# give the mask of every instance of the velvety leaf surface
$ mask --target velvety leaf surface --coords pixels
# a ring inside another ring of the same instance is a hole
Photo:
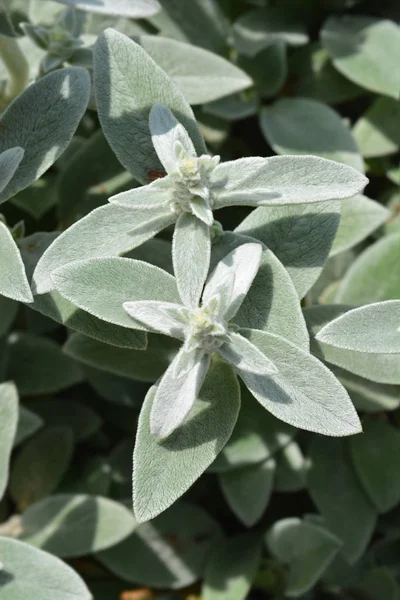
[[[7,226],[2,222],[0,222],[0,253],[2,258],[0,268],[0,294],[14,300],[22,302],[32,302],[33,298],[25,271],[24,265],[21,258],[19,250]]]
[[[9,463],[15,437],[17,432],[18,416],[18,396],[17,391],[13,383],[2,383],[0,386],[0,499],[2,498],[8,482],[9,470]]]

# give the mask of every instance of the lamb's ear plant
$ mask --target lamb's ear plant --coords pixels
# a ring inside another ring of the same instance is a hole
[[[0,12],[0,600],[107,600],[194,595],[209,600],[243,600],[257,596],[279,600],[399,600],[400,420],[400,191],[400,112],[399,11],[395,4],[358,0],[328,0],[321,2],[254,0],[5,0]]]

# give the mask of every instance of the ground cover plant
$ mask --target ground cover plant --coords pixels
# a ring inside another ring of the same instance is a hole
[[[400,9],[396,1],[345,0],[3,0],[0,13],[0,600],[226,600],[303,598],[307,600],[400,600]]]

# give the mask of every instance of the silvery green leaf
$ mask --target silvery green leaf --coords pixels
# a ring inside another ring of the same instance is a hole
[[[20,511],[24,510],[29,506],[54,492],[61,482],[71,462],[74,446],[74,436],[72,431],[64,425],[53,427],[45,427],[24,444],[13,463],[10,478],[10,495]]]
[[[329,370],[316,358],[280,337],[265,332],[248,329],[242,331],[277,367],[279,373],[266,377],[251,374],[245,371],[240,371],[240,376],[256,399],[275,416],[296,427],[332,436],[352,435],[361,431],[361,425],[356,412],[345,389]]]
[[[363,490],[349,459],[347,446],[344,440],[337,440],[318,437],[314,437],[311,444],[310,453],[311,463],[307,475],[307,483],[310,494],[331,532],[343,541],[343,554],[347,561],[353,564],[361,557],[369,543],[375,527],[376,519],[376,511]]]
[[[165,371],[174,357],[179,347],[176,341],[156,335],[148,334],[148,342],[146,347],[139,350],[128,348],[115,347],[80,334],[72,334],[64,346],[63,351],[69,356],[77,361],[105,372],[140,381],[154,383]]]
[[[393,301],[380,302],[356,308],[345,313],[325,326],[316,336],[317,341],[336,347],[359,352],[379,354],[400,354],[400,300],[391,300]]]
[[[342,368],[329,365],[330,369],[341,382],[347,390],[351,399],[357,410],[367,413],[380,413],[386,411],[393,411],[400,407],[400,387],[388,384],[376,383],[354,374]]]
[[[285,154],[316,155],[348,165],[362,172],[364,171],[364,163],[350,130],[344,125],[341,117],[336,111],[325,104],[309,98],[283,98],[271,105],[262,109],[260,116],[260,123],[261,129],[270,146],[279,154]]]
[[[181,92],[177,89],[167,75],[150,57],[141,46],[115,30],[107,29],[97,40],[94,52],[94,65],[96,97],[99,117],[106,137],[121,163],[139,182],[148,183],[152,173],[160,170],[161,166],[153,145],[148,124],[148,118],[151,107],[158,102],[173,110],[189,134],[199,154],[205,153],[204,142],[191,109]]]
[[[395,299],[400,297],[400,274],[398,258],[400,249],[400,231],[382,238],[367,248],[364,252],[360,254],[350,267],[341,282],[335,299],[338,303],[355,305]]]
[[[19,409],[18,425],[14,440],[13,447],[16,447],[32,435],[39,429],[43,426],[43,420],[33,412],[27,409],[26,407],[20,406]]]
[[[177,363],[181,361],[181,353],[186,353],[185,347],[182,347],[158,383],[156,389],[150,415],[150,432],[159,439],[164,439],[168,437],[178,428],[182,425],[190,412],[197,398],[209,367],[210,361],[209,357],[200,354],[197,361],[193,365],[191,369],[182,374],[176,373],[177,367]]]
[[[340,223],[330,252],[330,256],[334,256],[339,253],[351,248],[370,235],[375,230],[382,225],[388,220],[391,214],[385,207],[363,195],[358,195],[342,203]]]
[[[129,328],[138,329],[144,329],[144,327],[132,319],[123,307],[124,302],[149,300],[180,304],[175,278],[163,270],[144,262],[125,258],[113,257],[115,258],[99,258],[77,261],[59,269],[53,273],[53,282],[59,292],[73,304],[104,321]]]
[[[126,581],[159,589],[173,590],[187,587],[202,577],[208,557],[214,544],[220,539],[221,535],[218,524],[198,505],[180,502],[171,506],[168,510],[149,522],[140,524],[130,536],[118,544],[100,553],[96,556],[105,567],[118,577]]]
[[[238,312],[249,290],[258,271],[260,264],[262,252],[262,248],[261,244],[253,243],[244,243],[225,255],[217,264],[206,284],[203,295],[203,301],[206,305],[213,297],[218,297],[219,294],[226,295],[227,276],[231,274],[234,276],[233,286],[230,299],[223,302],[226,306],[224,316],[228,321]]]
[[[10,382],[0,384],[0,499],[2,498],[8,482],[9,470],[9,463],[15,437],[17,432],[18,416],[19,412],[18,405],[18,395],[16,387]]]
[[[230,367],[222,362],[216,362],[210,368],[199,396],[184,424],[173,433],[167,440],[160,442],[150,432],[150,413],[156,390],[152,388],[148,393],[140,415],[134,455],[133,490],[134,513],[139,522],[146,521],[155,517],[169,507],[193,484],[213,461],[230,437],[236,422],[240,406],[240,392],[238,383]]]
[[[176,118],[169,108],[161,104],[157,103],[152,107],[149,117],[149,126],[153,145],[160,160],[165,169],[168,174],[175,172],[177,167],[176,147],[176,143],[179,143],[187,154],[191,156],[196,156],[196,152],[192,140],[183,126]]]
[[[131,511],[120,503],[106,498],[81,494],[57,494],[48,497],[30,506],[21,516],[21,530],[19,538],[34,546],[44,549],[60,557],[74,557],[93,553],[114,545],[130,535],[137,525]]]
[[[0,139],[0,152],[17,145],[24,149],[24,155],[16,173],[0,195],[0,202],[4,201],[36,180],[52,165],[68,146],[87,107],[90,89],[90,80],[88,72],[84,69],[72,67],[58,70],[42,78],[30,86],[14,100],[3,114],[0,121],[2,132]],[[21,118],[26,119],[25,127],[21,127]]]
[[[252,533],[248,533],[226,538],[214,546],[206,568],[201,594],[204,600],[224,600],[228,598],[232,600],[243,600],[247,597],[261,563],[262,547],[262,541],[259,535]]]
[[[183,340],[184,335],[182,319],[182,305],[148,300],[146,301],[124,302],[123,307],[128,314],[132,318],[146,329],[153,332],[159,332],[172,337],[176,337]]]
[[[150,56],[169,76],[191,105],[203,104],[248,88],[253,82],[244,71],[221,56],[208,51],[195,45],[187,44],[177,40],[154,35],[140,35],[137,40]]]
[[[349,371],[354,374],[373,382],[398,385],[400,384],[400,356],[397,354],[382,354],[366,353],[338,348],[316,341],[315,337],[319,330],[330,322],[344,313],[350,310],[351,307],[340,305],[326,305],[313,307],[303,310],[311,336],[311,347],[312,351],[318,358],[338,366]]]
[[[288,569],[285,596],[292,597],[301,597],[317,583],[340,549],[342,545],[341,541],[327,529],[301,519],[293,517],[277,521],[270,529],[266,538],[268,547],[273,556],[288,565]]]
[[[134,210],[148,210],[150,218],[156,216],[156,209],[161,209],[160,213],[163,214],[168,204],[172,199],[172,182],[166,177],[159,180],[157,180],[146,186],[138,187],[125,191],[119,193],[110,197],[109,202]]]
[[[214,209],[236,204],[273,206],[298,203],[304,204],[322,201],[348,198],[360,192],[368,182],[366,177],[351,167],[319,157],[311,156],[277,156],[268,158],[256,157],[244,158],[219,164],[213,172],[212,179],[216,182],[227,181],[222,191],[217,194],[213,204]]]
[[[263,462],[224,472],[219,474],[219,482],[226,500],[230,508],[241,522],[248,527],[252,526],[260,520],[268,505],[272,492],[276,463],[274,459],[270,458]]]
[[[23,158],[24,154],[24,150],[19,147],[15,147],[0,153],[0,193],[6,187],[12,178]]]
[[[380,513],[387,512],[397,506],[400,500],[400,479],[397,460],[400,449],[400,431],[388,422],[376,419],[368,418],[363,421],[364,434],[351,439],[350,447],[352,462],[362,485],[368,496]]]
[[[396,58],[397,54],[400,49],[400,27],[393,21],[357,15],[346,15],[329,18],[324,25],[321,34],[321,40],[323,45],[332,59],[334,65],[342,74],[353,82],[369,90],[398,99],[400,95],[400,68]]]
[[[172,249],[173,266],[180,297],[185,305],[194,308],[198,306],[203,289],[208,273],[210,261],[211,249],[211,245],[210,228],[195,216],[188,213],[183,213],[179,217],[175,227],[173,238]]]
[[[273,43],[277,41],[283,41],[290,45],[298,46],[307,43],[308,39],[307,31],[302,23],[288,11],[278,6],[269,6],[265,8],[256,9],[246,12],[234,23],[233,30],[233,38],[234,44],[238,51],[249,56],[253,56]]]
[[[8,369],[8,374],[15,382],[21,395],[36,395],[49,394],[57,392],[81,382],[83,377],[82,371],[77,363],[62,353],[60,346],[50,339],[20,332],[13,332],[8,339],[9,362]]]
[[[0,294],[17,301],[29,303],[33,301],[33,297],[25,271],[25,268],[19,250],[7,226],[0,220],[0,251],[1,257],[0,274]]]
[[[400,145],[400,108],[398,100],[388,97],[382,96],[375,100],[366,112],[358,119],[353,128],[353,135],[355,140],[362,155],[366,157],[376,157],[389,155],[397,152]]]
[[[169,211],[154,215],[152,211],[131,209],[110,204],[96,209],[78,221],[59,236],[45,252],[39,262],[33,276],[32,283],[35,294],[43,294],[55,289],[50,277],[53,271],[71,262],[82,259],[118,255],[128,251],[138,246],[175,221]]]
[[[229,341],[224,344],[219,350],[220,355],[240,372],[245,371],[254,374],[264,376],[269,376],[277,373],[277,368],[262,352],[247,339],[237,333],[231,332],[229,335]]]
[[[190,203],[190,207],[193,213],[197,218],[197,219],[201,221],[209,227],[211,227],[213,223],[213,214],[212,210],[209,205],[208,201],[203,198],[199,196],[191,199]]]
[[[124,17],[134,19],[139,19],[151,17],[158,12],[162,8],[157,0],[54,0],[56,1],[76,8],[83,11],[96,13],[118,17]]]
[[[2,558],[3,569],[0,573],[0,586],[2,590],[2,600],[17,600],[21,598],[35,598],[35,600],[54,600],[55,588],[57,592],[57,600],[92,600],[92,595],[83,580],[71,567],[54,556],[15,539],[0,536],[0,554]]]
[[[291,278],[300,298],[304,297],[318,278],[327,258],[339,224],[341,206],[340,202],[320,202],[322,203],[280,206],[262,207],[257,208],[246,217],[234,231],[259,240],[271,250],[287,270]],[[344,204],[348,206],[347,200]]]

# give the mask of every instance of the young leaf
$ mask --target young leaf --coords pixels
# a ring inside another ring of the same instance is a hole
[[[35,600],[54,600],[55,588],[57,592],[57,600],[91,600],[92,596],[84,582],[72,568],[54,556],[22,542],[6,537],[0,537],[0,555],[2,559],[3,568],[0,572],[0,585],[2,592],[2,600],[15,600],[21,598],[35,598]]]
[[[49,495],[57,488],[66,472],[71,461],[74,445],[74,437],[72,431],[63,425],[63,426],[45,428],[24,444],[12,465],[10,481],[10,494],[20,510],[25,510],[28,506]]]
[[[342,551],[347,561],[353,564],[361,557],[367,546],[374,530],[376,519],[376,511],[364,492],[352,467],[344,440],[331,440],[315,436],[311,445],[311,465],[307,475],[307,482],[309,491],[313,500],[329,528],[344,544]]]
[[[368,110],[357,121],[353,128],[353,135],[359,149],[363,156],[368,157],[377,157],[386,155],[396,153],[400,146],[400,108],[398,100],[383,96],[375,100]]]
[[[271,250],[288,271],[300,298],[303,298],[318,278],[327,258],[339,224],[341,207],[340,202],[320,202],[322,203],[280,206],[262,207],[257,208],[246,217],[235,230],[235,232],[258,239]],[[342,203],[347,207],[353,200]]]
[[[39,395],[57,392],[78,383],[82,380],[82,373],[78,365],[71,359],[63,354],[59,346],[49,339],[38,337],[25,333],[13,333],[9,339],[9,350],[10,354],[9,365],[9,375],[15,382],[21,395]]]
[[[172,249],[172,255],[175,275],[180,297],[183,303],[194,308],[198,306],[205,282],[209,269],[211,250],[210,227],[198,219],[194,214],[184,213],[178,219],[174,231]]]
[[[10,181],[17,169],[23,158],[24,154],[24,150],[19,147],[15,147],[0,153],[0,191],[1,193]]]
[[[356,143],[349,130],[343,123],[340,115],[327,105],[308,98],[285,98],[277,101],[271,106],[263,108],[260,115],[260,126],[268,142],[277,154],[309,154],[316,155],[343,163],[363,172],[364,168],[363,160],[359,153]]]
[[[223,540],[215,546],[207,565],[202,590],[202,597],[206,600],[220,600],[228,598],[232,600],[244,600],[249,592],[260,564],[262,547],[260,538],[253,534],[243,534]]]
[[[17,391],[13,383],[2,383],[0,386],[0,501],[3,495],[8,482],[9,468],[9,463],[15,437],[17,432],[18,414],[18,396]]]
[[[198,506],[179,502],[148,523],[141,523],[133,534],[115,546],[98,554],[97,557],[104,566],[117,576],[125,580],[137,584],[157,588],[177,589],[189,586],[203,575],[205,563],[213,545],[220,538],[220,531],[216,522]]]
[[[143,35],[138,37],[138,41],[147,53],[167,74],[185,97],[190,105],[203,104],[248,88],[252,83],[250,77],[242,70],[222,57],[199,47],[166,37]]]
[[[181,92],[177,89],[167,75],[150,57],[141,46],[115,30],[107,29],[97,40],[94,52],[95,87],[98,112],[102,127],[108,141],[123,166],[141,183],[148,183],[152,171],[158,171],[162,168],[153,146],[148,125],[148,118],[151,107],[157,103],[167,106],[172,110],[188,132],[199,154],[205,153],[204,142],[191,109]]]
[[[239,373],[249,390],[262,405],[275,416],[296,427],[332,436],[352,435],[361,431],[361,427],[357,414],[345,389],[326,367],[315,358],[282,338],[265,332],[248,329],[242,331],[274,364],[279,372],[267,378],[240,370]]]
[[[24,149],[24,156],[14,176],[0,195],[0,202],[6,200],[38,179],[66,149],[87,107],[90,90],[90,80],[87,70],[72,67],[57,70],[34,83],[15,99],[2,116],[0,122],[2,133],[0,140],[0,153],[14,145]],[[21,127],[21,119],[24,119],[24,127]]]
[[[21,516],[21,531],[19,538],[34,546],[44,549],[60,557],[74,557],[93,553],[115,545],[132,533],[136,526],[131,510],[119,503],[106,498],[79,494],[57,494],[49,497],[29,507]]]
[[[131,318],[123,307],[124,302],[148,300],[180,304],[180,300],[176,284],[175,278],[163,270],[144,262],[131,259],[116,258],[102,258],[77,261],[59,269],[54,273],[52,279],[58,291],[66,298],[75,305],[96,317],[110,323],[124,327],[136,329],[145,329],[140,323]]]
[[[388,423],[378,420],[366,419],[363,423],[364,432],[362,436],[357,436],[351,439],[350,444],[351,455],[356,472],[365,491],[372,502],[377,508],[379,512],[387,512],[396,506],[400,500],[400,480],[397,462],[397,457],[400,450],[400,431]]]
[[[80,442],[90,437],[101,428],[102,421],[95,411],[84,404],[69,399],[65,400],[52,399],[50,400],[32,400],[29,404],[30,408],[47,427],[68,427],[73,434],[75,442]]]
[[[321,32],[322,43],[333,61],[334,66],[346,77],[355,83],[369,90],[398,99],[400,95],[400,68],[395,56],[400,50],[400,29],[396,23],[392,21],[356,15],[346,15],[339,17],[331,17],[325,24]]]
[[[309,522],[294,518],[287,518],[276,522],[269,531],[267,535],[267,542],[269,549],[274,556],[288,565],[288,572],[285,596],[292,597],[301,597],[316,584],[332,561],[342,545],[340,540],[326,529]]]
[[[154,518],[177,500],[200,476],[213,461],[230,437],[236,422],[240,406],[240,392],[237,380],[229,366],[221,362],[217,362],[211,367],[201,390],[200,394],[184,424],[173,433],[166,441],[160,442],[150,432],[150,413],[155,394],[155,387],[148,393],[140,415],[134,455],[133,486],[133,499],[135,516],[141,522]]]
[[[2,258],[0,268],[0,294],[17,301],[29,303],[33,301],[33,296],[27,278],[24,265],[18,248],[7,226],[0,220],[0,253]]]
[[[118,17],[124,17],[132,19],[142,19],[150,17],[157,13],[162,8],[157,0],[83,0],[56,0],[56,1],[69,6],[75,7],[80,10]]]
[[[320,342],[339,348],[360,352],[379,354],[400,354],[400,300],[393,300],[360,307],[349,311],[328,324],[317,334],[316,339]]]
[[[351,248],[370,235],[375,230],[385,223],[390,217],[391,212],[377,202],[362,195],[358,195],[342,203],[340,223],[329,255],[331,257]]]
[[[276,464],[275,460],[272,458],[258,464],[251,465],[219,474],[219,481],[226,500],[228,504],[239,520],[248,527],[252,526],[260,520],[268,505],[272,491]]]

